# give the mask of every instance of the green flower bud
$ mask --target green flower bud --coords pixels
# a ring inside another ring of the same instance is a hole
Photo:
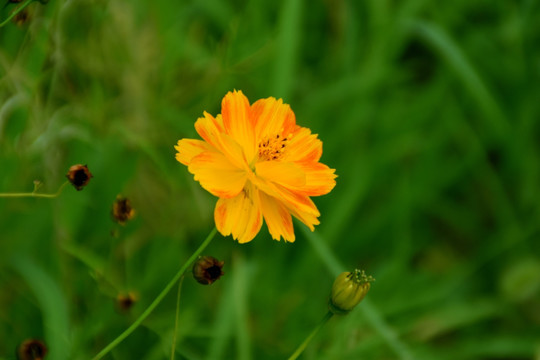
[[[335,315],[344,315],[353,309],[356,305],[360,303],[370,289],[370,283],[376,280],[371,276],[367,276],[363,270],[356,269],[352,272],[343,272],[337,277],[332,287],[329,303],[329,308]]]

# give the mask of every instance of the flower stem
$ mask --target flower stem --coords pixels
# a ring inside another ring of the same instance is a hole
[[[4,26],[13,18],[31,3],[36,0],[27,0],[26,2],[21,5],[14,11],[9,15],[7,19],[5,19],[1,24],[0,22],[0,27],[2,27]]]
[[[296,350],[289,358],[288,360],[294,360],[298,358],[300,356],[307,346],[312,339],[317,333],[326,323],[333,315],[332,311],[328,311],[328,312],[323,318],[320,322],[312,331],[308,336]]]
[[[29,197],[50,198],[55,198],[59,196],[63,190],[65,186],[69,183],[69,181],[65,181],[60,187],[56,193],[50,194],[46,194],[38,193],[36,192],[37,188],[37,186],[32,192],[26,193],[0,193],[0,197]]]
[[[97,360],[100,359],[108,353],[127,337],[144,321],[163,299],[165,297],[175,284],[184,274],[187,269],[200,254],[204,250],[214,237],[217,232],[217,228],[214,228],[203,242],[184,264],[172,279],[155,299],[141,315],[135,320],[133,324],[129,327],[94,357],[93,360]]]

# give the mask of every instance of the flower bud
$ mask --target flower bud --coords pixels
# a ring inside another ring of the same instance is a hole
[[[224,261],[219,261],[213,257],[209,256],[202,256],[197,259],[194,264],[193,269],[193,275],[196,281],[204,285],[208,285],[219,279],[225,273],[221,270],[224,264]]]
[[[133,305],[137,302],[138,298],[138,296],[133,292],[131,291],[127,293],[120,293],[117,295],[116,302],[117,306],[120,311],[127,311],[131,309]]]
[[[87,165],[82,165],[78,164],[70,167],[70,168],[66,176],[71,184],[79,191],[88,184],[89,181],[93,176],[88,169]]]
[[[332,287],[329,303],[329,308],[334,314],[341,315],[346,314],[353,309],[356,305],[360,303],[370,289],[370,283],[376,280],[371,276],[367,276],[363,270],[356,269],[352,272],[342,272],[336,279]]]
[[[12,21],[18,26],[20,27],[22,26],[31,20],[32,16],[30,10],[27,8],[21,10],[18,14],[16,14]]]
[[[47,348],[43,342],[39,340],[35,339],[28,339],[20,344],[17,350],[17,356],[19,360],[43,360],[48,352]]]
[[[113,205],[112,212],[112,216],[115,221],[121,225],[124,225],[127,221],[132,219],[135,215],[135,210],[131,207],[131,203],[129,199],[118,195]]]

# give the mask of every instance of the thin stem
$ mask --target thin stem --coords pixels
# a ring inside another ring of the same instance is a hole
[[[181,294],[181,290],[183,282],[184,276],[182,276],[179,282],[178,287],[177,297],[176,308],[176,312],[174,330],[172,342],[171,360],[174,360],[175,355],[175,351],[177,335],[178,322],[179,314],[180,302]]]
[[[308,336],[296,350],[289,358],[288,360],[294,360],[298,358],[302,353],[305,349],[311,340],[333,315],[332,311],[328,311],[328,312],[323,318],[320,322],[312,331]]]
[[[28,0],[20,6],[8,16],[8,18],[1,23],[0,22],[0,27],[2,27],[4,26],[13,18],[25,8],[32,2],[36,0]]]
[[[36,193],[36,187],[33,192],[25,193],[0,193],[0,197],[28,197],[49,198],[55,198],[59,196],[63,190],[65,186],[69,183],[69,181],[65,181],[60,187],[57,192],[52,194],[48,194]]]
[[[165,287],[152,303],[148,307],[134,322],[130,327],[129,327],[108,345],[95,356],[92,360],[99,360],[113,349],[133,332],[151,313],[168,293],[175,284],[183,275],[187,269],[197,258],[200,254],[208,245],[214,237],[217,232],[215,227],[199,247],[184,264],[172,279]]]

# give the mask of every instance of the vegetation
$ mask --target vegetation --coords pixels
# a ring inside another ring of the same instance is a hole
[[[203,253],[224,262],[224,277],[205,287],[189,276],[183,280],[176,333],[176,288],[172,290],[142,324],[104,358],[109,359],[170,359],[173,340],[176,359],[286,359],[324,317],[332,284],[339,272],[359,268],[376,278],[366,298],[346,316],[334,316],[322,327],[303,353],[303,359],[412,359],[443,360],[540,359],[540,100],[540,3],[531,0],[430,2],[421,0],[250,1],[234,0],[162,1],[52,0],[48,3],[32,2],[17,19],[0,28],[0,193],[32,192],[35,179],[40,182],[38,193],[54,194],[65,181],[70,166],[85,163],[94,176],[80,192],[68,185],[56,198],[0,198],[0,359],[15,359],[16,347],[26,339],[43,339],[53,360],[92,358],[139,317],[214,227],[213,212],[215,201],[175,159],[174,145],[180,138],[198,138],[193,125],[205,110],[215,115],[227,90],[240,89],[252,100],[274,96],[291,105],[299,124],[317,133],[324,144],[323,162],[337,171],[337,186],[330,194],[314,199],[322,215],[314,233],[296,221],[294,244],[273,241],[264,227],[254,240],[244,245],[218,235]],[[123,225],[112,220],[111,211],[118,195],[128,198],[135,212]],[[1,12],[3,20],[20,4],[8,2]]]

